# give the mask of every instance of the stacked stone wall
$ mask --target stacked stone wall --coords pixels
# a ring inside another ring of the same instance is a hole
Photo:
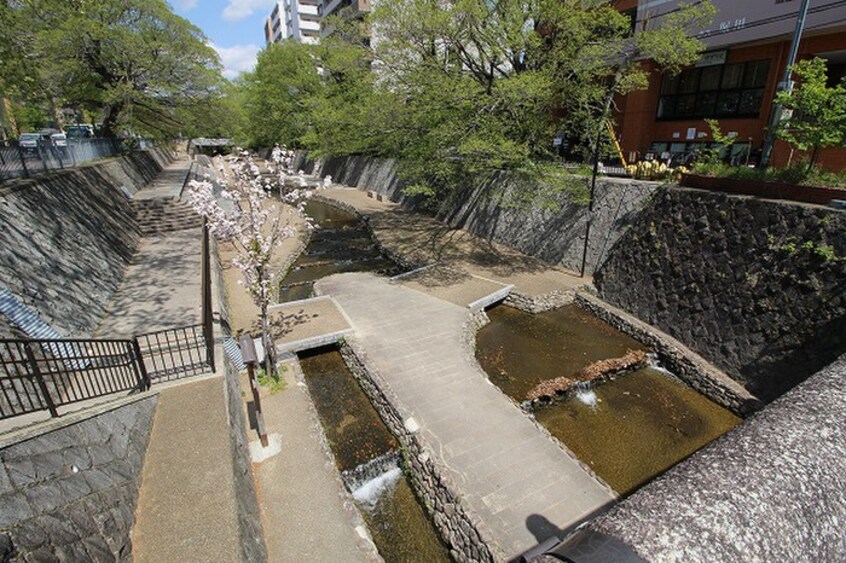
[[[64,336],[84,337],[92,334],[103,316],[107,302],[118,286],[139,242],[140,235],[128,196],[153,179],[171,157],[164,150],[154,150],[49,174],[26,180],[18,180],[0,186],[0,286],[8,289]]]
[[[135,518],[134,514],[144,457],[150,435],[157,396],[149,396],[60,428],[3,446],[0,450],[0,561],[131,561],[131,532]]]
[[[523,182],[506,173],[497,173],[490,177],[471,179],[469,188],[444,204],[437,215],[455,228],[464,229],[480,237],[507,245],[528,254],[575,271],[580,270],[588,215],[587,205],[574,199],[571,189],[554,193]],[[597,184],[591,236],[585,270],[589,275],[600,265],[623,232],[635,221],[640,210],[660,188],[659,183],[602,177]],[[363,156],[330,157],[310,161],[305,153],[298,153],[295,163],[306,172],[322,176],[331,175],[334,182],[381,194],[410,208],[418,207],[419,199],[405,197],[403,190],[407,184],[398,174],[397,161]],[[586,189],[589,179],[575,177]],[[527,198],[526,193],[537,193]]]
[[[828,208],[676,188],[662,192],[643,212],[640,221],[621,238],[594,279],[602,298],[678,339],[741,383],[746,389],[764,401],[770,401],[831,362],[846,351],[846,213]]]

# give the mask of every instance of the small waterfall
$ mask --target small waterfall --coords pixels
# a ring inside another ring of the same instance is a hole
[[[594,410],[596,409],[598,400],[591,381],[578,381],[573,384],[572,389],[575,397],[582,403]]]
[[[652,369],[674,377],[678,377],[674,373],[665,367],[661,363],[659,359],[657,354],[653,353],[647,353],[647,365]]]
[[[388,491],[395,485],[402,476],[402,470],[398,467],[394,467],[366,482],[358,488],[352,491],[353,498],[367,510],[373,510],[376,506],[383,494]]]
[[[399,469],[400,456],[399,452],[393,451],[379,456],[350,470],[342,472],[342,477],[346,486],[355,496],[357,491],[395,469]]]

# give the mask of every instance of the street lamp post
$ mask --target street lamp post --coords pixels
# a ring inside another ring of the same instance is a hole
[[[798,52],[799,45],[804,28],[810,1],[811,0],[803,0],[798,12],[798,16],[789,54],[782,81],[778,86],[777,93],[782,92],[790,92],[793,86],[792,79],[792,68],[795,62]],[[780,105],[776,105],[772,108],[769,124],[765,135],[760,164],[760,168],[766,168],[769,164],[772,154],[774,146],[776,131],[781,120],[782,109]]]

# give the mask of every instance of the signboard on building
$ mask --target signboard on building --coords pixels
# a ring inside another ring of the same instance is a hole
[[[724,49],[723,50],[706,52],[701,55],[695,66],[698,67],[703,67],[721,65],[725,64],[728,51]]]
[[[791,35],[795,27],[800,0],[711,0],[718,12],[712,24],[706,28],[699,30],[698,35],[706,44],[711,49]],[[829,0],[810,3],[806,25],[806,30],[822,30],[839,26],[843,27],[846,20],[846,2]],[[638,29],[642,29],[645,21],[648,27],[657,25],[663,16],[678,9],[681,4],[690,3],[677,0],[640,0],[638,7]]]

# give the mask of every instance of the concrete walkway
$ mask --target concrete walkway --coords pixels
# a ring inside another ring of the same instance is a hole
[[[269,562],[339,561],[360,562],[377,560],[372,544],[357,534],[356,527],[364,524],[352,506],[343,500],[344,486],[335,467],[322,443],[322,429],[304,385],[297,361],[286,364],[287,369],[283,374],[287,388],[271,395],[265,387],[261,389],[262,408],[269,434],[281,434],[281,453],[252,466],[255,478]],[[245,376],[241,383],[242,389],[250,389]],[[255,440],[255,432],[250,432],[250,438]]]
[[[528,419],[503,393],[490,383],[462,345],[463,327],[468,318],[467,309],[369,274],[342,274],[320,280],[315,287],[321,294],[334,296],[355,326],[355,337],[365,350],[368,367],[377,371],[396,394],[402,414],[414,417],[420,425],[423,438],[449,469],[463,503],[489,527],[500,549],[509,556],[517,555],[554,533],[570,527],[613,501],[615,496]]]
[[[231,460],[227,414],[225,410],[224,383],[222,377],[211,377],[164,389],[160,393],[147,453],[145,458],[132,538],[134,562],[183,562],[233,562],[241,560],[233,470]]]
[[[144,237],[117,291],[110,297],[106,315],[98,328],[96,336],[104,338],[121,338],[166,329],[201,323],[201,229],[195,228]]]
[[[181,192],[186,180],[187,175],[190,170],[192,161],[187,157],[183,155],[165,166],[161,172],[150,182],[134,194],[133,199],[139,200],[169,198],[179,198]]]
[[[118,289],[111,297],[107,306],[107,311],[95,335],[101,338],[121,338],[164,329],[196,324],[200,322],[201,288],[201,242],[202,232],[199,227],[143,237]],[[169,164],[153,181],[135,194],[134,199],[154,199],[166,197],[178,197],[190,167],[190,161],[182,159]]]

